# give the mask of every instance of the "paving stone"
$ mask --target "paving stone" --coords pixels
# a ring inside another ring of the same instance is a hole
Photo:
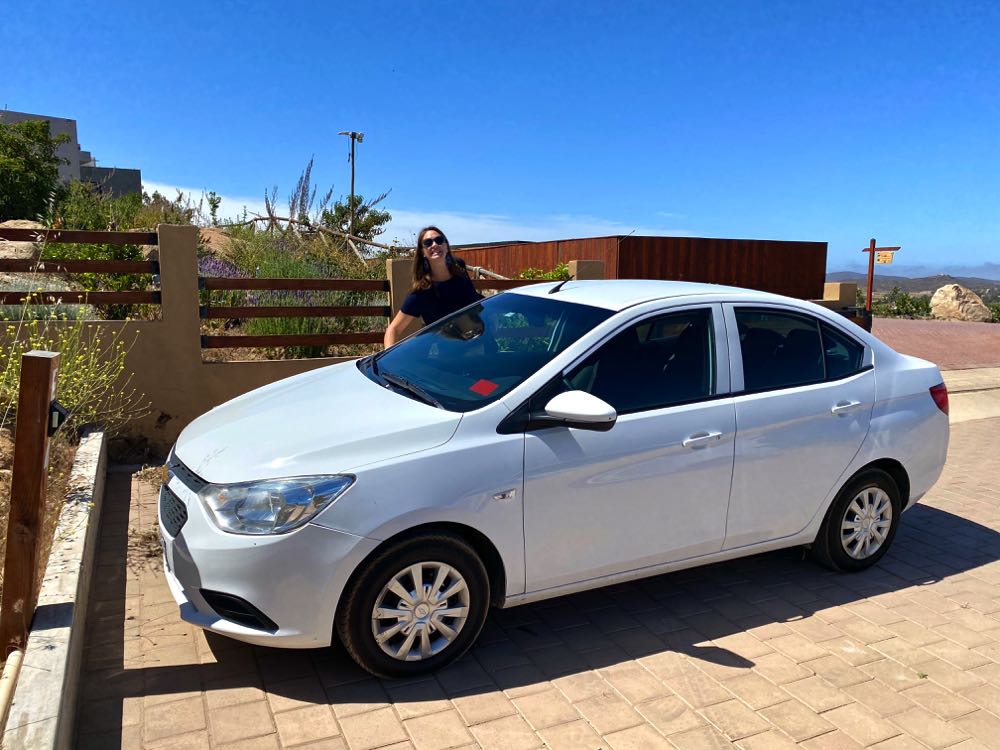
[[[209,714],[209,724],[214,740],[219,743],[235,742],[273,733],[275,729],[270,711],[265,700],[232,705],[212,710]]]
[[[890,659],[885,659],[860,666],[862,671],[878,679],[895,690],[902,690],[920,684],[921,678],[918,671],[900,664]]]
[[[886,740],[901,733],[899,729],[870,710],[854,703],[824,712],[823,717],[853,739],[863,745],[869,745]]]
[[[274,719],[281,744],[287,746],[328,739],[341,734],[329,705],[316,705],[275,714]]]
[[[698,708],[723,702],[732,698],[732,693],[717,681],[712,679],[700,671],[691,671],[675,675],[665,680],[666,685],[691,705]]]
[[[926,746],[920,742],[908,736],[902,735],[898,736],[871,746],[872,750],[925,750]]]
[[[552,684],[562,692],[570,702],[575,703],[581,700],[601,694],[610,689],[610,685],[603,680],[595,671],[585,671],[568,675],[552,680]]]
[[[804,704],[793,699],[762,710],[760,714],[794,740],[800,742],[833,730],[836,728]]]
[[[469,733],[457,711],[449,711],[405,721],[405,727],[414,745],[417,750],[443,750],[471,742],[473,738]],[[344,728],[346,735],[347,731],[346,724]]]
[[[732,744],[726,737],[713,727],[703,727],[670,736],[670,742],[679,750],[731,750]]]
[[[919,741],[932,748],[945,748],[969,737],[969,735],[944,721],[925,709],[918,707],[892,717],[893,722],[897,724],[907,735],[911,735]]]
[[[604,739],[612,750],[671,750],[674,746],[666,739],[648,725],[642,725],[606,735]]]
[[[807,748],[807,750],[863,750],[863,746],[840,730],[836,730],[819,736],[801,743],[802,747]]]
[[[199,696],[147,707],[143,713],[142,735],[145,742],[154,742],[170,736],[201,730],[206,727],[205,713],[202,700]]]
[[[433,678],[415,682],[398,684],[391,682],[387,683],[389,697],[399,716],[402,720],[413,718],[449,709],[452,705],[438,683]]]
[[[379,709],[389,707],[389,698],[382,685],[378,680],[369,679],[360,681],[329,687],[326,692],[335,714],[338,719]]]
[[[604,746],[604,741],[584,719],[541,730],[539,733],[549,750],[601,750]]]
[[[844,690],[838,688],[819,675],[783,685],[783,689],[789,694],[800,700],[816,712],[822,712],[854,701]]]
[[[845,692],[857,701],[878,714],[879,716],[888,717],[914,708],[915,704],[907,698],[905,693],[898,692],[879,680],[874,679],[869,681],[846,687]]]
[[[482,747],[500,750],[533,750],[542,746],[542,741],[534,732],[521,716],[510,716],[472,726],[470,730]]]
[[[553,689],[520,697],[513,701],[514,705],[518,711],[529,723],[536,730],[574,721],[581,717],[560,691]]]
[[[784,655],[777,653],[771,653],[758,658],[753,670],[763,677],[778,685],[803,679],[812,675],[813,673],[808,666],[809,662],[799,665]]]
[[[743,739],[736,743],[741,750],[794,750],[800,747],[800,745],[782,733],[777,731],[770,731],[765,733],[759,734]]]
[[[976,711],[978,706],[960,695],[947,690],[935,684],[925,680],[923,683],[907,690],[903,694],[908,698],[945,719],[951,719]]]
[[[736,699],[705,707],[700,709],[700,713],[726,736],[732,740],[736,740],[766,731],[772,728],[766,721],[740,701]]]
[[[797,663],[823,657],[829,653],[827,649],[816,645],[811,641],[796,633],[771,639],[767,644],[784,654]]]
[[[339,719],[340,729],[351,750],[367,750],[407,739],[407,734],[392,708],[382,708],[362,713],[356,714]]]
[[[508,697],[502,693],[497,691],[489,692],[474,692],[464,696],[453,697],[452,702],[461,715],[465,723],[470,726],[517,713],[517,709]]]
[[[642,717],[622,698],[614,692],[609,692],[574,703],[575,707],[599,733],[603,735],[643,723]]]
[[[272,734],[246,740],[242,740],[236,743],[227,743],[223,745],[214,745],[219,750],[279,750],[280,746],[277,734]],[[202,745],[203,749],[209,745]],[[347,746],[341,744],[342,748]]]
[[[635,704],[654,698],[663,694],[665,690],[664,684],[636,662],[628,662],[603,670],[598,673],[629,702]]]
[[[272,684],[267,691],[267,697],[272,713],[319,705],[327,706],[327,696],[316,674]]]
[[[257,674],[222,678],[205,682],[205,689],[204,693],[207,706],[210,712],[217,709],[236,704],[265,700],[267,696]]]
[[[781,703],[788,700],[788,693],[754,672],[730,679],[725,682],[725,687],[732,693],[753,709],[757,710]]]
[[[661,733],[668,736],[700,727],[705,725],[705,720],[696,713],[682,700],[676,696],[667,696],[637,706],[636,710]]]

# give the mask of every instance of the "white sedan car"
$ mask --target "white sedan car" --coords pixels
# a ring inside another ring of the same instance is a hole
[[[795,545],[807,545],[821,562],[843,571],[862,570],[879,560],[893,541],[902,513],[928,491],[943,469],[949,436],[947,393],[936,365],[894,351],[845,319],[814,304],[759,292],[693,283],[619,280],[534,285],[485,299],[421,331],[380,354],[302,374],[258,389],[212,410],[185,428],[170,456],[158,506],[167,578],[185,620],[226,636],[261,645],[304,648],[329,645],[337,637],[362,667],[379,676],[407,676],[438,668],[465,652],[480,633],[490,606],[507,607],[623,581]]]

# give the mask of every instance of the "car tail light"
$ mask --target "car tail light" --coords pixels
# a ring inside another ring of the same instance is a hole
[[[938,408],[945,414],[949,414],[949,399],[946,385],[942,383],[929,388],[930,394]]]

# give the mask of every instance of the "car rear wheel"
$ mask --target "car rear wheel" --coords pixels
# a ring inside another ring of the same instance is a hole
[[[844,571],[861,571],[873,565],[886,553],[892,542],[899,524],[902,507],[898,486],[890,475],[879,469],[868,469],[853,478],[835,498],[812,549],[815,558],[831,568]]]
[[[461,538],[447,533],[434,533],[402,541],[379,554],[350,584],[337,619],[338,634],[346,649],[362,668],[380,677],[409,677],[439,669],[465,653],[475,640],[484,624],[490,600],[489,578],[482,562],[473,549]]]

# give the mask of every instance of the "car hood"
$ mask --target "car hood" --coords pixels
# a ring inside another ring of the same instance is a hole
[[[204,480],[215,483],[229,483],[281,477],[342,473],[370,463],[432,448],[450,440],[463,415],[425,404],[378,385],[360,372],[354,362],[346,362],[285,379],[245,394],[213,409],[186,426],[173,449],[177,458]]]

